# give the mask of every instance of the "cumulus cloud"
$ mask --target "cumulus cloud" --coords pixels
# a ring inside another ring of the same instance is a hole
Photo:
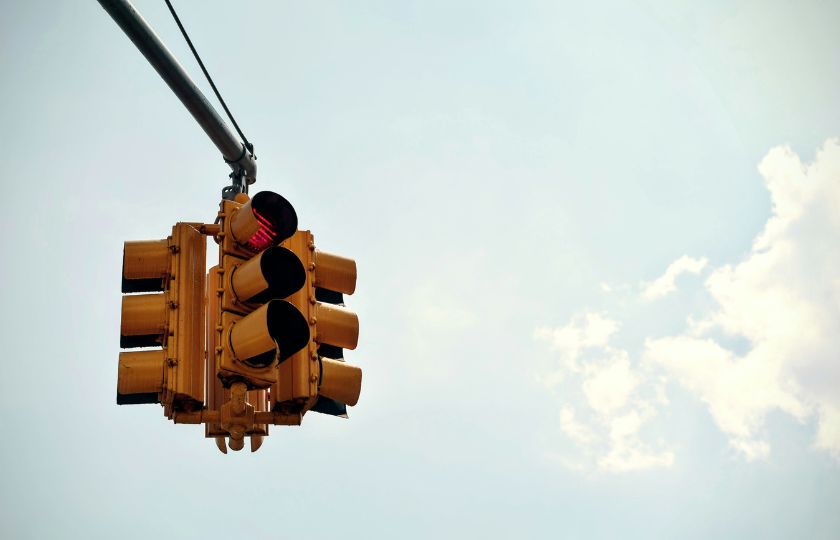
[[[610,345],[610,339],[621,326],[618,322],[598,313],[586,312],[574,316],[568,324],[553,328],[543,327],[535,332],[535,338],[548,342],[558,354],[558,364],[547,374],[540,376],[540,380],[548,387],[558,389],[563,396],[577,395],[577,407],[571,405],[570,400],[561,408],[559,422],[560,430],[583,451],[589,463],[581,463],[565,458],[560,461],[577,470],[598,469],[611,472],[620,472],[672,465],[673,453],[659,444],[654,446],[643,441],[641,432],[646,423],[657,415],[656,405],[661,403],[662,388],[658,381],[632,364],[627,351]]]
[[[770,447],[760,434],[768,411],[780,410],[802,421],[812,417],[818,422],[815,446],[840,457],[840,352],[840,250],[840,144],[837,140],[829,140],[818,152],[814,163],[806,165],[786,146],[771,150],[758,167],[772,198],[772,214],[745,259],[735,265],[725,265],[713,271],[704,285],[718,306],[710,315],[694,320],[685,335],[647,341],[646,355],[706,403],[720,429],[730,436],[731,445],[750,459],[768,456]],[[748,350],[739,356],[708,337],[716,332],[745,338],[749,343]]]
[[[579,371],[577,360],[581,352],[589,348],[605,347],[610,338],[620,327],[619,323],[598,313],[587,312],[576,316],[568,325],[554,328],[548,327],[540,327],[535,332],[535,337],[549,342],[554,350],[558,352],[565,365],[573,371]]]
[[[820,420],[815,445],[819,449],[829,452],[836,460],[840,461],[840,448],[838,448],[838,441],[840,441],[840,408],[834,406],[829,404],[822,404],[819,411]]]
[[[786,383],[782,374],[783,363],[779,357],[771,362],[760,354],[750,354],[740,358],[711,339],[701,339],[685,336],[679,336],[646,341],[646,353],[648,358],[662,367],[684,387],[707,404],[710,412],[719,427],[730,436],[730,443],[733,448],[742,452],[749,459],[764,457],[769,453],[769,445],[759,437],[765,414],[774,409],[780,409],[802,419],[806,413],[806,408],[796,394],[794,386]]]
[[[661,379],[671,380],[704,403],[719,429],[728,436],[731,448],[748,460],[769,458],[772,451],[765,420],[768,414],[777,410],[803,422],[815,421],[814,447],[840,459],[840,274],[840,140],[828,140],[817,153],[814,162],[806,165],[787,147],[773,148],[757,167],[771,196],[772,213],[742,261],[712,269],[703,285],[714,304],[709,313],[686,313],[688,324],[681,334],[647,337],[639,360],[634,361],[626,351],[611,348],[608,341],[621,325],[604,314],[582,314],[563,327],[538,330],[535,337],[549,341],[565,360],[568,371],[573,372],[589,417],[569,412],[561,418],[561,429],[581,447],[602,449],[596,460],[601,469],[616,471],[669,465],[675,458],[665,445],[644,444],[639,435],[645,423],[669,403]],[[707,267],[707,260],[683,256],[673,262],[659,278],[642,286],[642,300],[657,299],[675,290],[675,281],[682,273],[700,273]],[[729,345],[734,337],[746,345],[737,350]]]
[[[565,406],[561,409],[560,416],[560,426],[563,432],[579,445],[589,445],[595,440],[595,436],[590,428],[585,424],[579,422],[576,417],[574,408],[569,406]]]
[[[651,450],[650,445],[643,443],[638,434],[644,423],[654,415],[653,409],[649,407],[634,408],[622,415],[611,418],[609,424],[609,435],[610,443],[608,452],[599,458],[598,465],[600,469],[612,472],[621,472],[671,466],[674,461],[674,452],[668,449],[656,451]]]
[[[698,259],[684,255],[670,264],[667,268],[663,275],[652,282],[643,283],[642,287],[643,289],[642,294],[645,299],[650,300],[661,298],[677,290],[676,283],[676,279],[681,275],[685,273],[698,274],[706,267],[708,261],[704,258]]]
[[[602,414],[609,414],[623,407],[641,381],[631,367],[625,351],[616,351],[613,356],[601,365],[590,365],[587,370],[588,376],[583,380],[582,389],[590,406],[596,411]]]

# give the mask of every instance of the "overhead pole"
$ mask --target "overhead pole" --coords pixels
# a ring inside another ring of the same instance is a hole
[[[126,34],[154,68],[191,114],[220,152],[232,170],[231,176],[232,184],[223,190],[223,196],[230,199],[238,192],[247,193],[247,186],[256,181],[257,168],[254,154],[231,130],[225,121],[221,118],[177,60],[167,48],[140,14],[128,0],[97,0]]]

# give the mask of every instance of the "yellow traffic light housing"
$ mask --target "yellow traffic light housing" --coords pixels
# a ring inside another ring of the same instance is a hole
[[[355,349],[358,339],[359,326],[357,314],[337,304],[343,303],[341,295],[354,293],[356,283],[356,263],[351,259],[320,251],[315,248],[314,238],[310,231],[299,231],[282,244],[299,258],[306,269],[306,285],[288,298],[306,317],[311,338],[306,347],[279,366],[277,383],[272,386],[270,394],[273,410],[287,413],[313,411],[346,414],[345,406],[357,404],[361,386],[361,369],[339,360],[343,357],[342,348]],[[319,401],[334,401],[333,407],[318,407]],[[326,299],[338,300],[334,305]]]
[[[162,403],[169,416],[177,410],[193,411],[202,409],[204,398],[204,378],[203,317],[195,315],[203,312],[206,241],[203,234],[189,224],[179,223],[173,227],[172,236],[165,240],[126,242],[124,248],[123,271],[123,295],[120,344],[122,348],[161,347],[156,350],[120,352],[117,404]]]
[[[236,382],[244,382],[249,390],[267,388],[277,380],[277,365],[305,346],[309,339],[309,327],[303,314],[291,304],[282,299],[305,285],[305,272],[300,261],[293,253],[276,245],[293,234],[297,227],[297,216],[291,204],[280,195],[270,192],[261,192],[245,202],[223,200],[219,216],[221,224],[217,294],[221,296],[218,309],[220,325],[215,330],[220,333],[216,353],[216,372],[226,389]]]
[[[165,415],[176,423],[205,423],[205,436],[213,438],[221,451],[243,449],[245,437],[250,437],[252,452],[260,447],[270,425],[300,425],[306,411],[346,416],[346,407],[357,403],[361,387],[361,369],[343,362],[343,349],[355,349],[358,339],[358,316],[343,307],[343,294],[353,294],[356,283],[356,263],[351,259],[316,250],[312,233],[297,230],[297,216],[291,204],[278,194],[263,191],[250,199],[245,193],[221,202],[216,224],[177,223],[168,239],[125,243],[122,278],[122,315],[120,329],[120,352],[117,387],[117,404],[162,403]],[[219,264],[206,271],[206,236],[213,236],[219,245]]]
[[[219,283],[220,276],[218,266],[215,266],[209,270],[207,278],[206,311],[206,332],[208,361],[206,363],[206,409],[216,411],[225,411],[229,415],[230,409],[225,409],[225,404],[231,401],[231,389],[224,387],[221,380],[216,375],[215,352],[219,342],[219,335],[216,329],[219,325],[220,312],[219,307],[220,300],[214,285]],[[227,453],[226,437],[231,435],[227,428],[231,427],[227,423],[223,426],[221,417],[218,421],[208,421],[205,425],[205,437],[214,438],[218,447],[223,453]],[[268,409],[268,398],[266,390],[254,390],[246,393],[246,401],[254,407],[254,413],[266,413]],[[268,435],[268,423],[254,424],[245,434],[250,435],[252,451],[256,451],[261,445],[263,437]]]

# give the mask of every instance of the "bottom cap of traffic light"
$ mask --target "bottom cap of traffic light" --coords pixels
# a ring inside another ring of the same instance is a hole
[[[355,405],[358,401],[361,389],[362,371],[359,367],[348,364],[344,362],[325,358],[320,358],[319,394],[350,406]]]
[[[117,405],[133,404],[159,403],[159,395],[163,388],[164,368],[166,355],[164,350],[156,350],[152,351],[120,352],[119,357],[117,395]]]
[[[233,357],[249,366],[261,368],[270,366],[276,360],[282,362],[307,345],[310,335],[309,326],[305,318],[295,306],[284,300],[273,300],[231,325],[228,335],[228,344]]]

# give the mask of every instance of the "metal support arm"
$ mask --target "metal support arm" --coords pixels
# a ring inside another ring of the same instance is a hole
[[[247,185],[255,182],[257,171],[255,157],[245,146],[217,113],[168,49],[128,0],[97,0],[132,41],[164,80],[199,124],[221,153],[224,159],[232,169],[233,189],[247,192]],[[244,177],[246,183],[236,184]]]

